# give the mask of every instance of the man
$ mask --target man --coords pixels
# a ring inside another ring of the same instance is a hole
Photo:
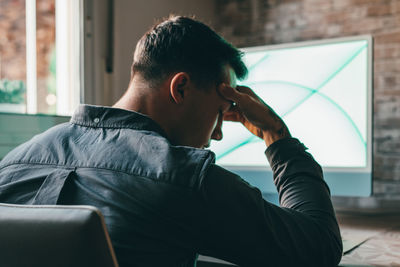
[[[284,122],[248,88],[236,85],[236,79],[245,77],[247,70],[241,59],[242,54],[205,25],[187,17],[171,17],[154,27],[141,38],[135,49],[130,84],[124,96],[112,107],[81,105],[68,123],[57,126],[36,137],[12,151],[0,164],[0,202],[28,204],[85,204],[97,206],[103,213],[120,266],[194,266],[198,254],[210,255],[244,266],[336,266],[341,258],[342,248],[339,230],[327,187],[323,180],[321,168],[298,140],[291,137]],[[214,154],[206,149],[211,139],[222,140],[221,126],[224,119],[240,122],[254,134],[264,140],[267,148],[266,155],[272,168],[282,208],[264,201],[258,189],[251,186],[236,175],[214,164]]]

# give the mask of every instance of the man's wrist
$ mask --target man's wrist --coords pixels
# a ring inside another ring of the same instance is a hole
[[[271,130],[263,131],[263,138],[266,145],[269,146],[275,142],[281,139],[292,137],[286,125],[284,124],[277,130]]]

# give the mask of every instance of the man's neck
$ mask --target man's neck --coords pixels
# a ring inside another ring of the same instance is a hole
[[[162,90],[165,88],[152,88],[145,84],[139,81],[132,80],[128,88],[122,98],[115,103],[112,107],[138,112],[147,116],[159,124],[161,128],[165,131],[168,136],[173,132],[174,126],[175,124],[173,120],[174,116],[172,116],[173,112],[169,103],[168,102],[168,95]],[[161,105],[160,103],[165,103]]]
[[[150,93],[153,89],[149,88],[146,84],[137,79],[133,79],[130,83],[125,93],[112,107],[123,109],[140,112],[144,114],[149,115],[148,107],[149,105],[146,100],[149,100],[146,95],[151,95]]]

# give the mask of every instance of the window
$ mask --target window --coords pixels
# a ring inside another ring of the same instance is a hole
[[[81,71],[80,55],[82,39],[80,35],[81,0],[0,0],[0,112],[42,114],[70,115],[79,103],[81,87],[80,75]]]

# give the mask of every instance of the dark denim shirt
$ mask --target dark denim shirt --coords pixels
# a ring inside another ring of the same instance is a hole
[[[24,204],[82,204],[97,206],[104,216],[120,266],[194,266],[198,253],[223,259],[244,266],[336,266],[341,257],[342,247],[338,226],[330,199],[329,190],[323,180],[321,168],[297,139],[289,138],[277,141],[267,149],[266,154],[274,173],[274,181],[279,192],[281,208],[266,202],[257,188],[253,187],[236,175],[214,164],[214,153],[208,150],[172,145],[161,128],[149,118],[136,112],[106,107],[81,105],[69,122],[52,128],[13,150],[0,162],[0,202]]]

